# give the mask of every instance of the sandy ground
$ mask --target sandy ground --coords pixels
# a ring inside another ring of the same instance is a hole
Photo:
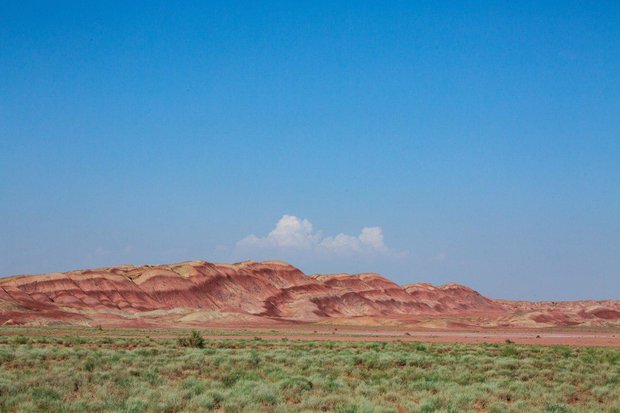
[[[353,334],[340,333],[330,334],[296,334],[292,332],[284,332],[263,337],[273,339],[304,340],[333,341],[391,341],[414,342],[443,343],[504,343],[509,340],[517,344],[582,346],[620,348],[620,335],[599,333],[530,333],[518,333],[497,331],[490,332],[412,332],[408,335],[383,333]],[[262,335],[258,334],[222,335],[216,335],[206,334],[204,337],[222,339],[241,338],[250,339]]]
[[[517,344],[556,345],[585,346],[620,348],[620,330],[601,329],[581,330],[576,329],[506,330],[495,329],[491,330],[410,330],[399,328],[364,328],[360,326],[344,326],[333,327],[305,325],[297,326],[274,328],[255,328],[247,331],[236,329],[229,330],[237,333],[233,336],[237,338],[253,338],[257,336],[266,338],[298,340],[345,341],[390,341],[444,343],[504,343],[509,340]],[[225,339],[234,337],[226,334],[211,334],[205,333],[205,337]],[[219,327],[220,331],[228,329]]]
[[[196,327],[206,338],[221,339],[252,339],[256,337],[277,340],[362,341],[393,341],[439,343],[504,343],[509,340],[517,344],[585,346],[620,348],[620,329],[579,329],[573,328],[531,329],[447,330],[436,330],[432,329],[418,330],[402,328],[350,326],[330,326],[314,324],[290,324],[275,326],[246,325],[227,326],[217,325]],[[134,337],[172,338],[186,333],[187,329],[164,328],[146,329],[106,328],[101,331],[93,328],[53,327],[2,327],[0,331],[0,335],[55,336],[77,335],[83,336]]]

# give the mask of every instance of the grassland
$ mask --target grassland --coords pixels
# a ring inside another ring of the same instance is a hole
[[[620,349],[603,348],[493,344],[426,344],[411,342],[360,342],[300,341],[269,338],[241,339],[231,333],[230,338],[206,340],[203,348],[182,347],[176,338],[150,338],[148,330],[114,330],[118,333],[90,328],[92,334],[68,335],[72,330],[29,329],[21,336],[18,328],[0,330],[0,410],[4,412],[192,412],[209,411],[232,412],[304,412],[326,411],[349,412],[457,412],[479,411],[500,412],[568,412],[599,411],[620,412]]]

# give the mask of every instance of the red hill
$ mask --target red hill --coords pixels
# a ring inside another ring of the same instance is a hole
[[[429,327],[532,327],[580,325],[589,326],[620,326],[620,301],[587,301],[552,303],[515,302],[492,300],[465,286],[452,283],[440,287],[425,283],[400,286],[377,274],[322,274],[307,276],[291,265],[277,261],[255,262],[248,261],[235,264],[216,264],[203,261],[192,261],[167,265],[125,266],[39,275],[16,276],[0,279],[0,324],[24,324],[33,325],[66,324],[126,326],[183,326],[213,324],[247,325],[284,322],[385,323]]]

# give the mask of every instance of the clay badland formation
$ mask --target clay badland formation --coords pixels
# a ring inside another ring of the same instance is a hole
[[[468,287],[452,283],[440,286],[423,283],[400,286],[377,274],[321,274],[308,276],[289,264],[277,261],[216,264],[203,261],[192,261],[167,265],[125,266],[39,275],[16,276],[0,279],[0,324],[49,325],[86,325],[150,327],[217,325],[277,325],[283,323],[314,323],[401,326],[425,328],[519,328],[565,326],[620,327],[620,301],[522,302],[489,299]]]

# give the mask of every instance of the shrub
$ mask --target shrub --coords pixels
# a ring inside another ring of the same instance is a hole
[[[21,335],[14,338],[14,342],[17,344],[23,345],[24,344],[28,344],[30,341],[30,339]]]
[[[306,378],[299,376],[295,376],[282,380],[279,385],[282,390],[289,390],[295,393],[299,394],[305,391],[311,390],[313,387],[313,383]]]
[[[501,353],[500,351],[501,356],[506,357],[514,357],[518,355],[518,351],[513,345],[509,344],[501,349]]]
[[[96,365],[95,361],[91,358],[89,358],[84,362],[83,366],[86,371],[91,372],[95,369]]]
[[[200,332],[196,330],[192,330],[188,337],[179,337],[177,340],[179,346],[185,347],[200,348],[204,348],[205,344],[205,341]]]
[[[551,404],[553,405],[547,405],[545,409],[545,412],[554,413],[565,413],[569,412],[568,408],[563,405],[555,404]]]

